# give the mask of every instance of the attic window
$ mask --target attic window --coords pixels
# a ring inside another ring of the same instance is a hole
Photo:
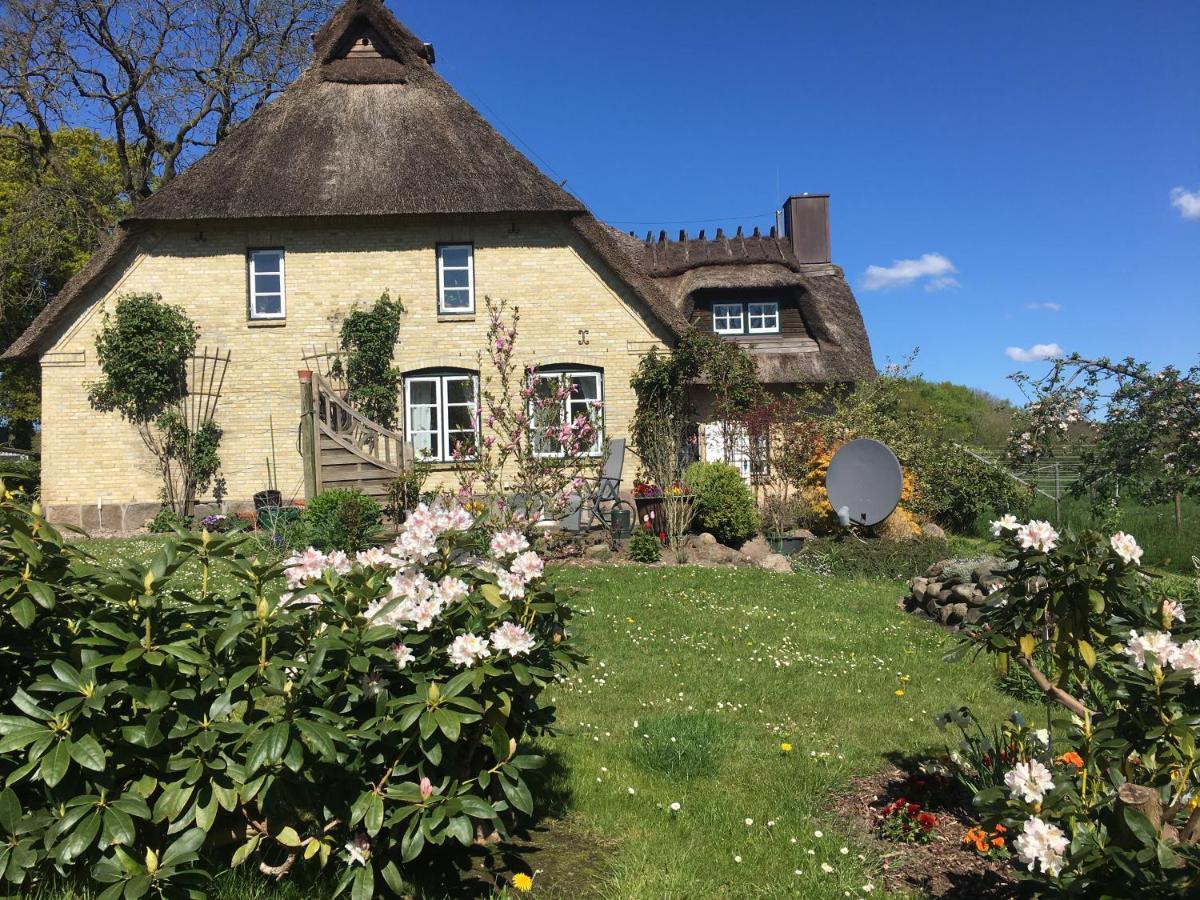
[[[380,44],[378,39],[371,29],[367,29],[354,39],[344,54],[344,58],[351,59],[381,58],[383,54],[379,51]]]

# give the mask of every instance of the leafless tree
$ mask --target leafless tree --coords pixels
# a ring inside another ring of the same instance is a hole
[[[282,90],[297,74],[310,54],[310,35],[328,17],[333,0],[0,0],[0,123],[53,166],[53,131],[62,124],[91,126],[114,141],[126,193],[133,199],[144,197],[172,178],[205,148],[215,145],[239,122]]]

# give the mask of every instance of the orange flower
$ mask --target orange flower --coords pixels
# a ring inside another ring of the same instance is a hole
[[[997,834],[1003,834],[1007,831],[1006,827],[1001,824],[997,824],[994,829]]]
[[[1084,762],[1080,755],[1074,751],[1069,751],[1058,756],[1055,761],[1060,764],[1066,765],[1070,765],[1077,769],[1082,769],[1084,766]]]
[[[1001,836],[997,836],[991,840],[991,845],[995,847],[1003,847],[1005,843],[1005,839]]]

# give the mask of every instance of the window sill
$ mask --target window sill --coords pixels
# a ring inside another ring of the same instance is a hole
[[[286,326],[286,318],[280,318],[278,319],[247,319],[247,327],[254,328],[277,328]]]
[[[476,317],[474,312],[466,313],[452,313],[438,312],[437,319],[438,323],[449,322],[474,322]]]

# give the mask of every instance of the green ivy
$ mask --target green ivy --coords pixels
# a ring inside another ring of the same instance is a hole
[[[344,356],[334,363],[334,375],[344,374],[347,384],[346,400],[365,416],[385,428],[393,429],[397,426],[400,372],[391,364],[399,334],[400,318],[405,309],[402,302],[394,299],[385,291],[370,309],[353,309],[343,321],[340,333],[340,343]]]

